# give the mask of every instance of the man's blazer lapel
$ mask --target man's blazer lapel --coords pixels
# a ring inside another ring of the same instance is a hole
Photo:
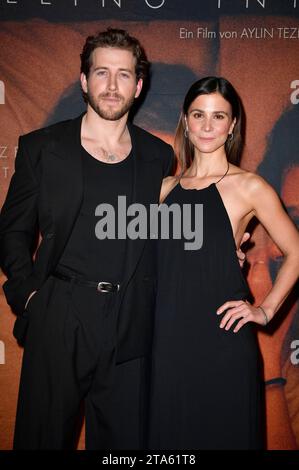
[[[79,211],[82,200],[83,194],[82,154],[81,149],[81,123],[83,114],[70,122],[65,132],[52,141],[45,152],[45,170],[44,175],[46,188],[48,188],[48,194],[53,220],[54,243],[53,258],[50,265],[55,266],[61,255],[68,238],[70,234]]]
[[[132,203],[142,204],[147,210],[147,215],[149,212],[150,204],[157,203],[159,202],[154,199],[159,193],[159,188],[156,187],[158,179],[154,174],[153,169],[155,162],[150,148],[145,148],[142,136],[136,127],[131,124],[128,124],[129,131],[131,136],[132,144],[132,149],[134,157],[134,167],[133,186]],[[147,239],[140,239],[132,240],[128,237],[127,244],[127,249],[125,270],[124,283],[128,282],[131,276],[134,272],[135,268],[144,248]],[[149,236],[149,225],[147,228],[147,233]],[[147,220],[148,225],[150,220],[148,215]]]

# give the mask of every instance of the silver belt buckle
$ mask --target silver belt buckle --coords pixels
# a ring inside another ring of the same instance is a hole
[[[113,284],[109,282],[102,281],[98,283],[97,287],[97,291],[105,293],[108,293],[113,291]],[[119,284],[117,284],[117,292],[119,289]]]
[[[99,282],[97,286],[97,290],[100,292],[102,292],[106,293],[111,292],[112,288],[111,290],[112,284],[108,282],[100,281],[102,282]],[[110,290],[109,288],[108,286],[110,286]]]

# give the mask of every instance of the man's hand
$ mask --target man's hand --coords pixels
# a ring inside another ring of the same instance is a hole
[[[236,251],[240,266],[243,268],[246,258],[246,256],[244,252],[243,252],[240,247],[237,251]],[[245,232],[243,236],[241,241],[240,246],[241,247],[242,244],[249,240],[250,236],[250,233],[246,232]]]
[[[24,309],[26,309],[29,302],[31,298],[37,291],[33,291],[29,296],[26,302]]]

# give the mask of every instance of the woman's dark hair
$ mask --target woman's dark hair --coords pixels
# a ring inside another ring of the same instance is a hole
[[[183,172],[191,165],[194,158],[194,147],[190,140],[186,135],[186,131],[185,117],[188,113],[190,106],[198,96],[206,94],[219,93],[224,99],[230,103],[232,110],[232,119],[236,119],[232,139],[228,138],[225,144],[225,149],[228,161],[235,164],[239,163],[243,149],[244,119],[245,118],[242,103],[236,91],[230,82],[224,78],[211,76],[203,78],[197,81],[191,86],[186,95],[184,100],[183,107],[176,131],[174,142],[175,153],[177,158],[177,162]]]

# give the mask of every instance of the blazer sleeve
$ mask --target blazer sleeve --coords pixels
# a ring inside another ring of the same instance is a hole
[[[0,265],[4,273],[7,277],[7,281],[3,285],[3,289],[8,303],[16,314],[22,314],[26,300],[29,295],[35,288],[37,282],[32,273],[33,260],[32,258],[34,246],[38,234],[37,225],[37,205],[38,185],[26,146],[26,137],[20,137],[19,141],[18,150],[15,161],[15,172],[12,177],[6,199],[2,208],[0,216]]]

